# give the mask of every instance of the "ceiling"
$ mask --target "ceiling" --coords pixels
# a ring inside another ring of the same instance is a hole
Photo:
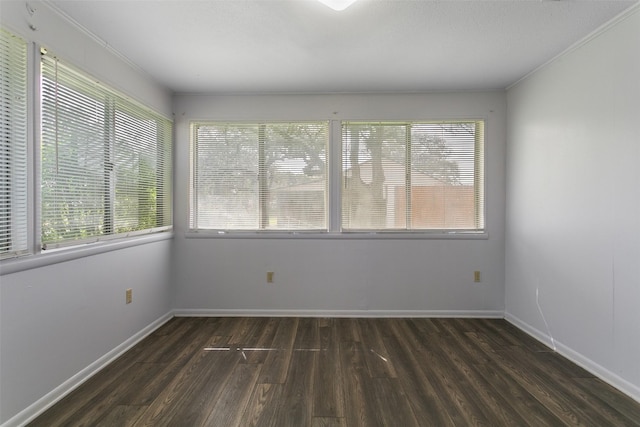
[[[131,0],[83,1],[49,0],[50,4],[174,92],[239,93],[314,92],[364,92],[482,90],[503,89],[554,57],[638,1],[619,0],[572,0],[558,1],[536,0],[361,0],[339,13],[315,0],[155,0]]]

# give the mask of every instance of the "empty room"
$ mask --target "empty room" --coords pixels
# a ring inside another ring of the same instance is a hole
[[[0,426],[447,426],[640,425],[640,67],[640,3],[636,0],[95,0],[0,0]]]

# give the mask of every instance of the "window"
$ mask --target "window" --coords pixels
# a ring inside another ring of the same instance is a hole
[[[360,230],[480,230],[484,228],[483,205],[483,121],[455,121],[450,122],[372,123],[344,122],[342,128],[342,229],[347,231]]]
[[[246,230],[326,230],[327,166],[328,122],[299,123],[192,123],[192,156],[191,229]]]
[[[51,56],[42,54],[41,110],[41,227],[43,248],[98,240],[104,238],[167,229],[171,224],[170,187],[172,126],[170,121],[128,99]]]
[[[27,66],[27,42],[0,28],[0,109],[0,259],[16,256],[28,252],[27,230],[28,225],[27,204]]]
[[[286,230],[300,230],[340,232],[409,232],[414,233],[437,232],[452,233],[484,231],[484,120],[457,120],[452,121],[390,122],[342,122],[342,134],[332,142],[341,156],[341,165],[328,166],[329,126],[327,122],[299,123],[192,123],[191,191],[190,230]],[[327,226],[329,214],[332,218],[331,227]],[[337,176],[328,176],[331,169]]]

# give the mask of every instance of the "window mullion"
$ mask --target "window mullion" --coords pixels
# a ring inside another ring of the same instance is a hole
[[[266,141],[266,124],[260,124],[258,131],[258,175],[259,173],[258,180],[259,186],[258,190],[259,204],[259,229],[266,229],[268,225],[268,210],[267,208],[268,198],[266,160],[266,151],[265,147]]]
[[[412,166],[411,157],[412,153],[411,138],[411,124],[407,124],[405,128],[405,197],[406,205],[405,210],[406,220],[405,225],[406,229],[412,229],[412,204],[411,193],[412,185]]]
[[[105,128],[104,137],[104,222],[104,234],[111,234],[115,232],[115,184],[114,161],[115,133],[115,101],[112,97],[106,96],[104,104],[104,124]]]
[[[28,189],[27,195],[28,205],[28,253],[38,253],[42,248],[40,219],[41,212],[39,203],[41,192],[40,161],[40,139],[35,135],[40,135],[41,125],[41,87],[40,46],[31,42],[28,46],[28,65],[27,69],[28,81],[27,91],[28,95],[27,99],[31,106],[27,112],[28,123],[27,127],[28,155],[27,171]]]
[[[328,205],[328,231],[337,233],[341,231],[342,201],[343,176],[342,175],[342,137],[343,133],[342,126],[342,122],[337,120],[330,121],[329,133],[328,156],[327,154],[328,166],[327,170],[328,176],[328,195],[326,198]]]
[[[190,156],[191,168],[191,207],[190,211],[191,217],[190,222],[191,220],[190,228],[197,229],[200,227],[199,220],[199,195],[198,197],[200,183],[198,162],[196,158],[199,152],[199,138],[198,125],[193,125],[191,129],[192,133],[191,137],[192,141]]]

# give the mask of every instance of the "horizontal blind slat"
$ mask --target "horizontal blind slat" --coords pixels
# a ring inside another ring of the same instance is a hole
[[[24,253],[28,250],[27,222],[28,218],[27,181],[27,45],[25,41],[3,29],[0,29],[0,87],[0,183],[0,253],[0,259],[16,256]]]
[[[269,122],[265,123],[196,123],[192,125],[192,153],[193,159],[191,229],[247,230],[326,230],[326,215],[328,122]]]
[[[152,230],[159,231],[171,225],[170,179],[171,165],[172,125],[168,120],[56,59],[45,55],[42,59],[42,182],[42,239],[48,248],[75,242],[81,243],[97,238],[131,234]]]
[[[417,122],[343,122],[342,133],[342,229],[349,230],[479,230],[484,228],[483,171],[483,137],[480,121],[456,120],[451,121]]]

